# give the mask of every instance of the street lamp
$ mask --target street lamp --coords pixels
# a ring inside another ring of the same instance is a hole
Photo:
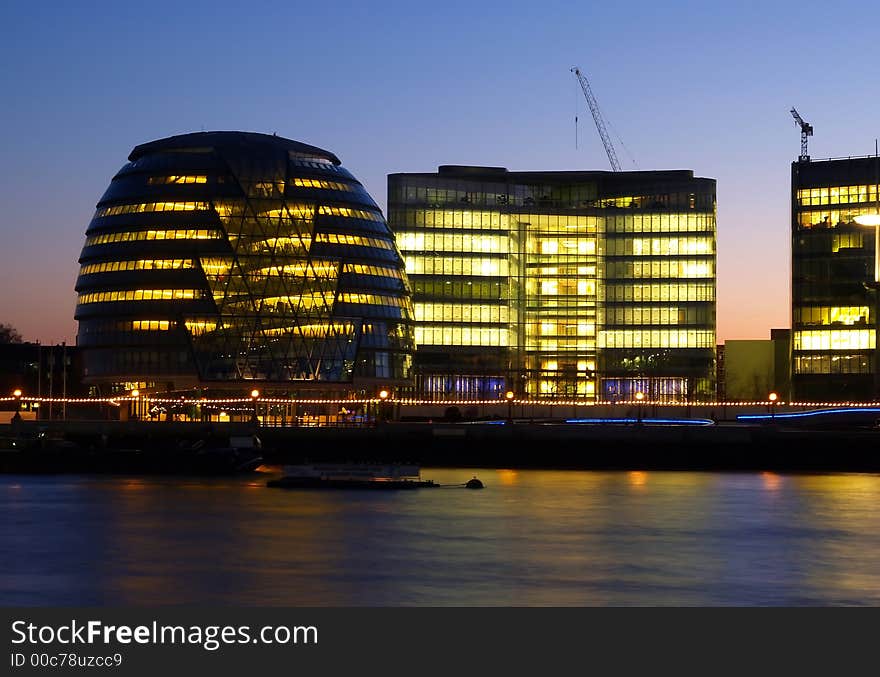
[[[507,416],[508,423],[512,423],[512,403],[515,395],[513,391],[509,390],[505,392],[505,398],[508,404],[508,418]]]
[[[23,393],[21,389],[15,389],[12,394],[15,398],[19,399],[21,398]]]
[[[637,422],[641,424],[642,418],[642,405],[645,398],[645,392],[639,391],[634,394],[634,397],[638,404],[637,417]]]
[[[768,396],[768,400],[770,404],[771,419],[775,419],[775,411],[776,405],[778,398],[778,394],[775,392],[770,392]]]
[[[257,402],[261,392],[257,389],[253,389],[250,394],[252,401],[253,405],[252,422],[258,424],[259,420],[257,414]]]
[[[377,413],[377,420],[385,420],[386,416],[385,404],[390,394],[387,389],[383,389],[379,391],[378,395],[380,402]]]
[[[139,396],[140,394],[138,389],[132,389],[131,393],[133,408],[133,413],[135,418],[138,418],[139,414]]]

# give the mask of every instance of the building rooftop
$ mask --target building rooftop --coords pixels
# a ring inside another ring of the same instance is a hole
[[[251,148],[255,145],[265,145],[296,153],[312,155],[326,159],[337,165],[342,164],[337,156],[329,151],[313,146],[278,136],[252,132],[228,131],[212,131],[208,132],[197,132],[173,136],[137,145],[128,157],[131,162],[147,154],[164,151],[200,148],[210,148],[218,146],[246,146]]]
[[[524,182],[539,181],[543,182],[552,181],[567,182],[606,180],[611,179],[624,183],[629,182],[660,181],[674,181],[691,180],[695,178],[692,170],[623,171],[597,170],[551,171],[511,171],[503,167],[455,165],[439,165],[437,173],[401,172],[390,176],[407,175],[407,176],[440,177],[454,179],[470,180]]]

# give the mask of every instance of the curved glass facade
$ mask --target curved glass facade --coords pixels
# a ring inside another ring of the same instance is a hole
[[[82,347],[87,381],[98,384],[152,383],[163,391],[239,381],[268,381],[293,390],[299,385],[355,386],[359,381],[406,382],[410,375],[413,341],[411,294],[402,258],[379,208],[362,186],[330,152],[275,136],[237,132],[206,132],[172,137],[136,147],[101,199],[86,234],[77,284],[78,345]]]

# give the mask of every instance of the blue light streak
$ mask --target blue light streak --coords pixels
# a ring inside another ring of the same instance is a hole
[[[764,414],[745,414],[737,416],[737,420],[761,420],[801,418],[849,413],[871,413],[880,414],[880,408],[846,408],[844,409],[828,409],[788,413]]]
[[[644,425],[714,425],[714,421],[710,419],[660,419],[646,418],[641,420],[634,418],[581,418],[577,419],[566,419],[565,424],[633,424],[640,423]]]

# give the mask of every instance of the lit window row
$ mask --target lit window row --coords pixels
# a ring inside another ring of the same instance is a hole
[[[312,261],[310,262],[299,262],[291,264],[267,267],[248,273],[248,279],[263,279],[267,277],[278,277],[285,276],[315,279],[336,279],[339,263],[330,261]]]
[[[167,331],[175,324],[167,320],[136,320],[131,322],[131,329],[134,331]]]
[[[508,346],[508,332],[506,328],[454,326],[442,325],[416,325],[415,330],[415,341],[418,346],[430,345],[437,346],[469,346],[502,347]]]
[[[379,222],[385,222],[381,214],[369,211],[344,207],[321,205],[318,209],[318,213],[324,215],[336,216],[350,218],[354,218]]]
[[[689,284],[609,284],[605,286],[605,300],[611,302],[642,302],[691,301],[715,301],[715,289],[713,284],[699,283]]]
[[[148,178],[148,185],[186,184],[205,184],[207,181],[207,176],[203,175],[171,175],[167,176],[154,176]]]
[[[835,253],[843,249],[861,249],[864,245],[864,235],[861,231],[856,233],[835,233],[832,235],[831,252]]]
[[[315,209],[314,205],[302,203],[291,203],[285,202],[279,207],[274,207],[258,212],[259,216],[272,219],[304,221],[308,222],[313,219]],[[245,200],[214,200],[213,205],[218,215],[224,218],[245,216]],[[251,212],[249,207],[247,217],[251,218]],[[272,204],[280,204],[277,199]]]
[[[529,351],[536,351],[546,353],[554,353],[558,352],[573,353],[595,352],[596,348],[596,342],[595,338],[568,338],[560,336],[546,338],[529,335],[524,348]]]
[[[604,307],[605,325],[682,325],[709,324],[714,322],[714,314],[704,306],[681,308],[674,306],[646,307],[634,306]]]
[[[605,232],[623,233],[636,232],[652,233],[671,232],[715,232],[715,216],[710,213],[663,213],[659,214],[608,215],[604,217]]]
[[[334,233],[319,233],[314,236],[317,243],[328,243],[374,247],[389,250],[394,250],[394,243],[387,240],[377,238],[358,235],[354,235]]]
[[[402,308],[406,308],[410,307],[409,298],[378,294],[347,292],[339,293],[338,300],[341,303],[376,305],[392,306]]]
[[[354,332],[354,325],[349,323],[323,323],[319,324],[299,325],[264,329],[260,330],[260,333],[271,336],[286,335],[300,336],[310,338],[322,338],[330,336],[351,336]]]
[[[835,324],[853,325],[869,323],[869,308],[865,306],[849,306],[845,307],[823,306],[815,306],[813,307],[795,307],[794,312],[794,322],[801,324],[820,324],[824,325]]]
[[[578,360],[574,365],[578,373],[581,372],[595,371],[596,365],[595,360]],[[548,372],[560,371],[559,361],[555,359],[550,359],[548,360],[541,360],[540,365],[541,371]],[[562,366],[563,371],[567,370],[573,364],[570,362],[564,362]]]
[[[300,236],[298,237],[279,237],[269,238],[253,241],[245,241],[237,247],[239,251],[256,252],[268,254],[272,252],[290,254],[307,253],[311,243],[311,238],[307,236]],[[230,236],[230,240],[233,245],[238,241],[237,238]]]
[[[91,236],[86,239],[85,246],[89,246],[110,243],[153,240],[189,240],[218,239],[222,237],[220,231],[204,229],[182,229],[180,230],[158,230],[132,231],[109,233]]]
[[[853,224],[856,216],[863,214],[873,214],[877,212],[876,207],[869,206],[858,208],[853,207],[845,210],[827,210],[801,211],[798,215],[798,223],[801,227],[808,228],[824,227],[831,228],[841,225]]]
[[[78,305],[103,302],[164,300],[200,299],[205,292],[195,289],[148,289],[146,290],[120,290],[84,293],[79,295]]]
[[[485,230],[508,230],[508,215],[496,212],[478,211],[423,210],[401,209],[394,211],[394,218],[390,219],[398,224],[399,229],[417,227]]]
[[[403,273],[399,269],[381,266],[352,263],[345,263],[343,270],[344,273],[349,273],[382,277],[393,278],[403,280]]]
[[[528,250],[533,252],[532,245],[542,254],[547,255],[563,254],[561,255],[594,255],[596,252],[596,242],[594,238],[540,238],[535,242],[530,240]]]
[[[185,320],[185,326],[188,332],[193,336],[199,336],[214,331],[217,327],[216,321],[206,320]]]
[[[552,380],[548,379],[541,379],[538,383],[538,389],[540,394],[546,396],[550,395],[569,396],[576,394],[580,396],[591,396],[595,394],[595,382],[579,378],[576,382],[576,388],[573,393],[570,389],[571,381],[567,379]],[[531,390],[534,386],[529,386]]]
[[[862,374],[872,373],[871,358],[866,354],[825,355],[795,355],[794,360],[794,373],[799,374],[822,374],[839,373]]]
[[[602,227],[602,217],[592,216],[584,216],[522,213],[506,215],[508,226],[512,231],[517,232],[540,234],[550,233],[567,234],[594,233]]]
[[[605,241],[605,255],[610,256],[656,256],[679,255],[706,255],[715,254],[714,237],[664,237],[662,238],[610,238]]]
[[[597,270],[596,265],[582,265],[579,263],[568,265],[545,265],[534,268],[535,273],[540,276],[580,276],[595,277]]]
[[[186,269],[194,267],[194,262],[190,259],[159,259],[155,260],[139,260],[117,261],[88,264],[81,267],[79,275],[84,275],[98,273],[135,270],[178,269]]]
[[[147,212],[186,211],[209,210],[211,207],[208,202],[157,202],[153,203],[146,203],[130,204],[99,208],[95,214],[95,218],[125,214]]]
[[[96,322],[92,321],[86,322],[81,322],[79,330],[80,334],[103,334],[120,332],[143,331],[168,331],[176,326],[176,322],[165,320],[135,320],[133,321],[122,321],[114,322],[102,321]]]
[[[504,305],[494,305],[482,304],[476,305],[457,303],[414,303],[414,316],[416,321],[439,322],[470,322],[493,323],[508,323],[508,307]]]
[[[342,191],[354,191],[353,187],[344,183],[320,179],[306,178],[294,178],[290,180],[291,185],[298,187],[324,189]]]
[[[540,335],[545,336],[595,336],[596,326],[594,322],[576,322],[564,321],[545,321],[538,323],[528,323],[526,326],[526,332],[528,336],[532,337]]]
[[[643,202],[646,199],[642,196],[619,196],[621,197],[606,198],[598,201],[598,207],[613,207],[622,208],[641,207]]]
[[[496,212],[439,210],[393,209],[391,220],[401,229],[412,227],[488,230],[507,230],[540,233],[594,233],[602,230],[621,233],[628,232],[664,233],[669,232],[715,232],[715,219],[712,213],[623,214],[595,216],[577,216],[538,214],[501,214]]]
[[[613,261],[606,262],[606,278],[681,278],[685,279],[698,278],[714,278],[714,263],[710,260],[673,260]]]
[[[604,330],[599,333],[599,348],[715,348],[716,344],[715,332],[711,330]]]
[[[877,184],[864,185],[843,186],[799,189],[797,193],[798,204],[803,206],[835,204],[861,203],[877,201]]]
[[[396,236],[397,243],[402,251],[423,252],[428,251],[439,252],[508,253],[508,237],[500,235],[489,235],[467,234],[398,232]]]
[[[314,214],[314,207],[310,205],[290,204],[286,204],[282,207],[277,207],[263,210],[258,212],[259,216],[275,221],[276,220],[283,222],[291,220],[300,221],[312,221]],[[227,216],[227,214],[221,214],[221,216]]]
[[[450,275],[495,276],[508,276],[508,260],[500,258],[441,257],[437,256],[405,256],[407,274]]]
[[[267,297],[262,299],[262,307],[269,309],[273,309],[277,312],[281,312],[287,309],[306,308],[312,308],[316,306],[329,311],[333,301],[334,292],[320,291],[308,294]],[[241,302],[249,305],[251,301],[249,297],[244,297]]]
[[[873,330],[863,329],[855,329],[853,330],[807,330],[794,332],[793,345],[793,350],[842,350],[875,349],[875,335]]]
[[[540,293],[542,296],[565,295],[590,296],[595,296],[596,292],[596,282],[592,280],[562,279],[540,280]]]

